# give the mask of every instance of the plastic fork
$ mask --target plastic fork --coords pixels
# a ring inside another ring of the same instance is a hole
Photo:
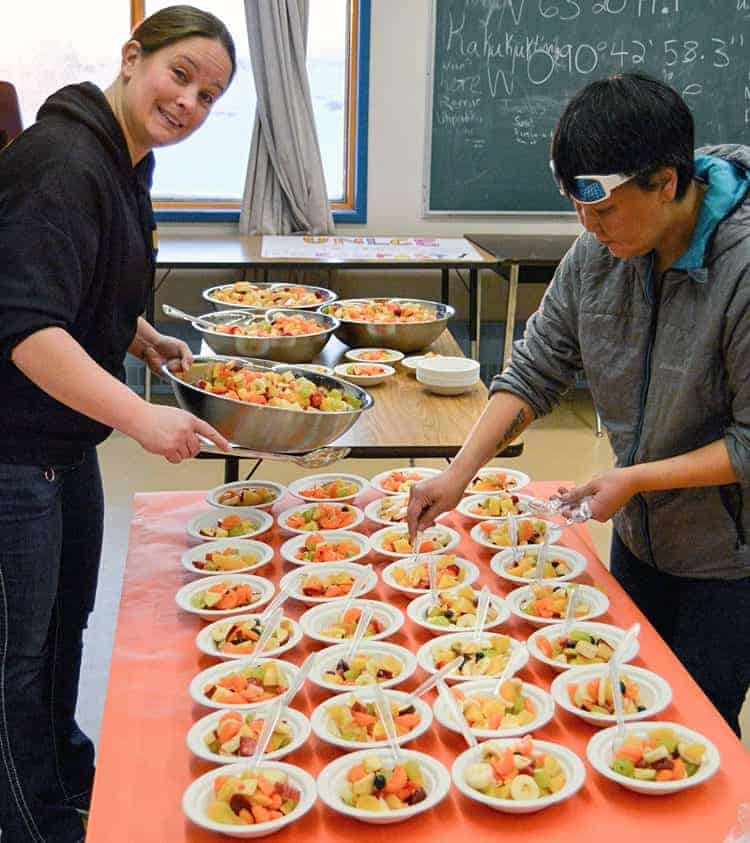
[[[344,661],[350,662],[359,646],[374,613],[373,607],[369,606],[363,609],[358,621],[353,638],[344,657]]]
[[[358,572],[350,590],[348,595],[344,598],[344,602],[342,608],[342,615],[344,615],[353,604],[355,600],[363,594],[366,588],[369,577],[372,572],[372,565],[371,563],[363,567],[362,571]]]
[[[259,764],[266,750],[267,746],[279,720],[282,711],[285,706],[283,698],[280,698],[273,706],[266,718],[253,754],[248,761],[248,766],[250,770],[254,770]]]
[[[280,623],[283,616],[282,610],[278,607],[267,619],[262,631],[251,656],[247,664],[247,668],[253,667],[256,662],[262,655],[265,645],[276,630]]]
[[[561,635],[566,636],[573,624],[574,620],[574,611],[578,598],[578,585],[574,584],[568,592],[568,602],[565,617],[561,629]]]
[[[477,612],[475,619],[475,623],[472,640],[477,641],[480,639],[486,622],[490,604],[490,592],[486,585],[481,588],[478,599]]]
[[[317,658],[318,653],[311,653],[306,659],[292,683],[282,697],[283,707],[289,706],[294,698],[305,682]]]
[[[518,531],[516,517],[514,514],[508,514],[508,531],[509,541],[513,562],[516,563],[518,558],[519,549],[518,544]]]
[[[437,557],[433,556],[428,559],[427,564],[431,598],[434,605],[439,605],[438,573],[437,571],[438,561]]]
[[[544,533],[543,541],[537,552],[537,556],[535,572],[535,579],[538,581],[543,578],[544,567],[548,559],[549,551],[550,530],[548,528]]]
[[[299,582],[302,577],[298,575],[293,581],[285,585],[261,614],[259,619],[261,624],[265,624],[270,616],[290,597],[291,593]]]
[[[521,660],[523,657],[523,653],[516,651],[512,651],[509,656],[508,660],[495,685],[493,693],[494,696],[499,696],[502,687],[505,682],[514,675],[517,669],[519,669]]]
[[[461,709],[458,705],[455,699],[443,680],[441,680],[437,683],[438,693],[446,705],[460,729],[463,737],[469,747],[476,747],[478,743]]]
[[[374,704],[384,728],[388,744],[394,763],[398,763],[401,759],[401,755],[397,739],[396,730],[392,715],[391,709],[385,694],[380,685],[376,684],[373,690],[374,698]]]
[[[413,691],[409,695],[409,699],[417,699],[433,688],[437,683],[454,670],[460,667],[463,661],[463,657],[459,656],[448,663],[435,673],[431,675]]]
[[[623,713],[622,696],[619,677],[619,671],[623,656],[631,642],[637,637],[640,631],[640,623],[635,623],[630,628],[610,657],[609,664],[609,669],[615,715],[617,722],[616,731],[613,740],[613,750],[624,742],[626,733]]]

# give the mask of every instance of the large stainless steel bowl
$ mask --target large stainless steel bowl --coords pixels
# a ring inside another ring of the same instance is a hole
[[[192,323],[195,330],[199,331],[204,339],[216,354],[258,358],[287,363],[310,363],[321,351],[332,334],[339,326],[339,322],[336,318],[322,313],[305,311],[303,316],[320,324],[319,333],[287,337],[253,337],[220,333],[203,328],[197,323]],[[254,316],[245,310],[225,310],[203,315],[201,318],[217,324],[224,324],[243,317],[248,318]],[[300,311],[293,309],[274,309],[266,312],[266,316],[270,317],[276,313],[295,314],[299,315]]]
[[[297,310],[313,311],[324,305],[329,304],[337,299],[337,293],[329,289],[321,287],[283,282],[263,282],[257,283],[253,282],[251,286],[263,290],[278,287],[290,286],[297,287],[303,287],[308,290],[317,292],[323,297],[315,303],[291,308]],[[214,297],[218,290],[233,288],[234,284],[223,284],[206,289],[202,293],[202,297],[213,305],[216,310],[223,310],[230,309],[243,310],[263,315],[268,309],[278,309],[281,305],[263,306],[247,305],[223,301]]]
[[[406,353],[420,350],[430,345],[444,330],[449,319],[455,315],[454,307],[442,303],[412,298],[379,298],[337,300],[336,305],[361,304],[367,302],[382,302],[391,301],[407,303],[416,303],[434,311],[436,318],[427,322],[399,323],[383,323],[354,321],[340,318],[340,327],[333,332],[339,339],[351,347],[386,347]],[[319,312],[330,315],[333,303],[319,307]]]
[[[318,385],[340,389],[343,393],[359,398],[362,408],[339,412],[310,412],[256,405],[208,393],[176,377],[165,364],[161,370],[171,383],[178,405],[209,423],[233,443],[246,448],[276,453],[303,453],[330,444],[352,427],[362,412],[373,406],[374,400],[365,390],[334,378],[302,370],[296,370],[292,365],[275,371],[288,369]],[[237,358],[225,356],[201,356],[195,358],[195,364],[188,374],[198,380],[201,376],[201,365],[228,362]],[[243,360],[238,360],[241,366],[253,370],[266,369]]]

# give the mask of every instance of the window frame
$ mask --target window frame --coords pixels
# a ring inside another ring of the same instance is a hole
[[[365,223],[367,219],[367,172],[368,148],[369,80],[371,0],[350,0],[350,17],[348,29],[350,59],[348,68],[346,91],[347,113],[346,117],[347,145],[346,194],[344,200],[330,202],[334,223],[340,224]],[[157,222],[239,222],[240,202],[214,202],[202,201],[186,202],[154,201],[154,209]],[[135,27],[145,16],[145,0],[130,0],[131,28]]]

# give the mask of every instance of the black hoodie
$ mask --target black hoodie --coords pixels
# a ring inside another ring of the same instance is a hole
[[[124,356],[134,336],[138,316],[143,312],[154,272],[154,221],[149,194],[153,165],[151,152],[134,169],[122,130],[102,92],[90,83],[65,87],[45,101],[34,124],[0,154],[0,462],[53,465],[77,461],[84,447],[100,443],[112,431],[56,401],[30,382],[10,360],[14,347],[31,334],[53,325],[65,329],[101,367],[122,380]]]

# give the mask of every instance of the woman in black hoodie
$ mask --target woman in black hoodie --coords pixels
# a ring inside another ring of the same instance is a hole
[[[155,225],[149,195],[154,161],[151,149],[181,141],[201,125],[235,73],[235,50],[230,34],[217,18],[186,5],[164,9],[142,22],[123,48],[120,75],[105,93],[89,83],[66,87],[46,100],[36,123],[0,154],[0,381],[4,385],[0,443],[0,823],[3,840],[68,843],[84,839],[80,811],[87,810],[92,788],[94,749],[74,720],[81,658],[82,633],[93,605],[102,539],[102,493],[95,448],[114,428],[136,439],[145,449],[176,463],[197,453],[200,433],[226,449],[227,442],[208,424],[179,409],[147,404],[124,385],[124,356],[129,350],[157,372],[162,362],[178,357],[185,366],[192,361],[186,344],[160,334],[141,317],[154,273]]]

